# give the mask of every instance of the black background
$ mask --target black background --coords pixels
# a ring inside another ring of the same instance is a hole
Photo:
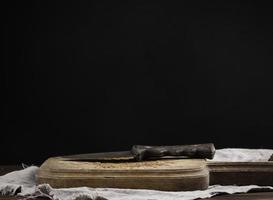
[[[167,1],[108,2],[96,1],[51,1],[18,1],[6,6],[3,21],[5,91],[4,118],[0,142],[1,164],[17,164],[23,162],[29,164],[38,164],[50,156],[79,153],[128,149],[134,144],[167,145],[213,142],[217,148],[232,147],[265,148],[273,148],[273,144],[270,138],[273,128],[273,31],[272,2],[265,3],[218,1],[181,1],[177,4]]]

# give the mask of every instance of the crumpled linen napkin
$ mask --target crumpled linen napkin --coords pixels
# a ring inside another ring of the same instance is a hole
[[[226,193],[230,194],[237,193],[244,193],[248,192],[253,189],[258,190],[272,190],[273,192],[273,187],[267,186],[262,186],[264,187],[254,185],[244,186],[223,186],[217,185],[211,186],[206,190],[187,191],[181,192],[170,192],[151,190],[122,189],[108,188],[90,188],[86,187],[70,188],[55,189],[51,187],[47,184],[36,185],[35,180],[35,175],[39,167],[32,166],[25,169],[17,171],[12,172],[0,177],[0,193],[6,195],[19,195],[24,197],[24,199],[32,199],[36,197],[46,197],[53,200],[106,200],[104,199],[113,200],[192,200],[200,198],[207,198],[221,194]]]
[[[26,193],[32,193],[35,189],[35,177],[36,173],[39,168],[35,166],[31,166],[22,170],[14,171],[2,176],[0,176],[0,194],[5,195],[14,195],[21,192]]]
[[[208,198],[220,194],[226,193],[230,194],[239,193],[245,193],[254,190],[268,190],[273,191],[273,187],[252,185],[246,186],[234,186],[236,185],[227,186],[215,185],[211,186],[206,190],[187,191],[177,192],[170,192],[151,190],[122,189],[110,188],[91,188],[85,187],[56,189],[47,184],[36,185],[35,176],[39,168],[35,166],[31,166],[21,170],[12,172],[0,177],[0,194],[7,195],[18,195],[22,196],[26,199],[32,199],[35,197],[46,197],[53,200],[103,200],[107,199],[110,200],[192,200],[200,198]],[[219,154],[218,161],[223,154],[223,158],[232,157],[227,152],[234,154],[234,151],[225,151]],[[237,158],[250,160],[248,156],[242,157],[242,151],[239,151],[240,156],[234,156]],[[264,160],[267,159],[268,152],[259,154]],[[251,154],[255,156],[252,160],[258,159],[256,154]]]
[[[213,159],[208,161],[225,162],[265,162],[269,161],[271,156],[273,156],[273,149],[251,149],[233,148],[227,148],[223,149],[220,149],[216,150],[215,154]]]
[[[48,184],[44,184],[37,187],[36,193],[30,195],[31,198],[36,195],[41,196],[46,196],[54,200],[191,200],[203,198],[207,198],[221,194],[225,194],[244,193],[248,192],[252,190],[259,191],[273,191],[273,187],[265,186],[267,187],[262,187],[254,185],[244,186],[223,186],[217,185],[211,186],[206,190],[187,191],[181,192],[171,192],[151,190],[135,189],[127,189],[105,188],[91,188],[83,187],[75,188],[55,189],[51,188]]]

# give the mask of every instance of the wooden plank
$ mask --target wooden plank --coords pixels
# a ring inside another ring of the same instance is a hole
[[[213,185],[219,185],[217,184],[224,185],[258,185],[273,186],[273,161],[263,162],[213,162],[209,161],[208,165],[210,173],[210,184]]]
[[[225,195],[218,196],[211,198],[204,199],[207,200],[272,200],[273,198],[273,192],[260,192],[258,193],[251,193],[241,194]]]

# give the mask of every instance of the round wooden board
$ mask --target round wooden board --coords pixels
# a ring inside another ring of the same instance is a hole
[[[153,161],[112,163],[110,162],[90,162],[70,161],[62,157],[52,157],[45,161],[38,171],[36,179],[38,183],[49,183],[51,186],[59,188],[68,187],[78,187],[82,186],[95,187],[146,189],[150,189],[170,191],[195,190],[206,189],[209,184],[209,174],[205,160],[197,159],[165,159]]]

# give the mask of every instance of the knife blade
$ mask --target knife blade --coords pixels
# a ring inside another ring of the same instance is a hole
[[[62,157],[71,161],[85,161],[96,162],[94,161],[103,162],[129,162],[160,159],[167,158],[165,157],[179,159],[183,158],[187,158],[212,159],[215,153],[215,148],[213,143],[208,143],[206,144],[180,145],[168,146],[152,146],[138,145],[134,145],[130,151],[108,152],[97,153],[81,154],[76,155],[64,156]]]

